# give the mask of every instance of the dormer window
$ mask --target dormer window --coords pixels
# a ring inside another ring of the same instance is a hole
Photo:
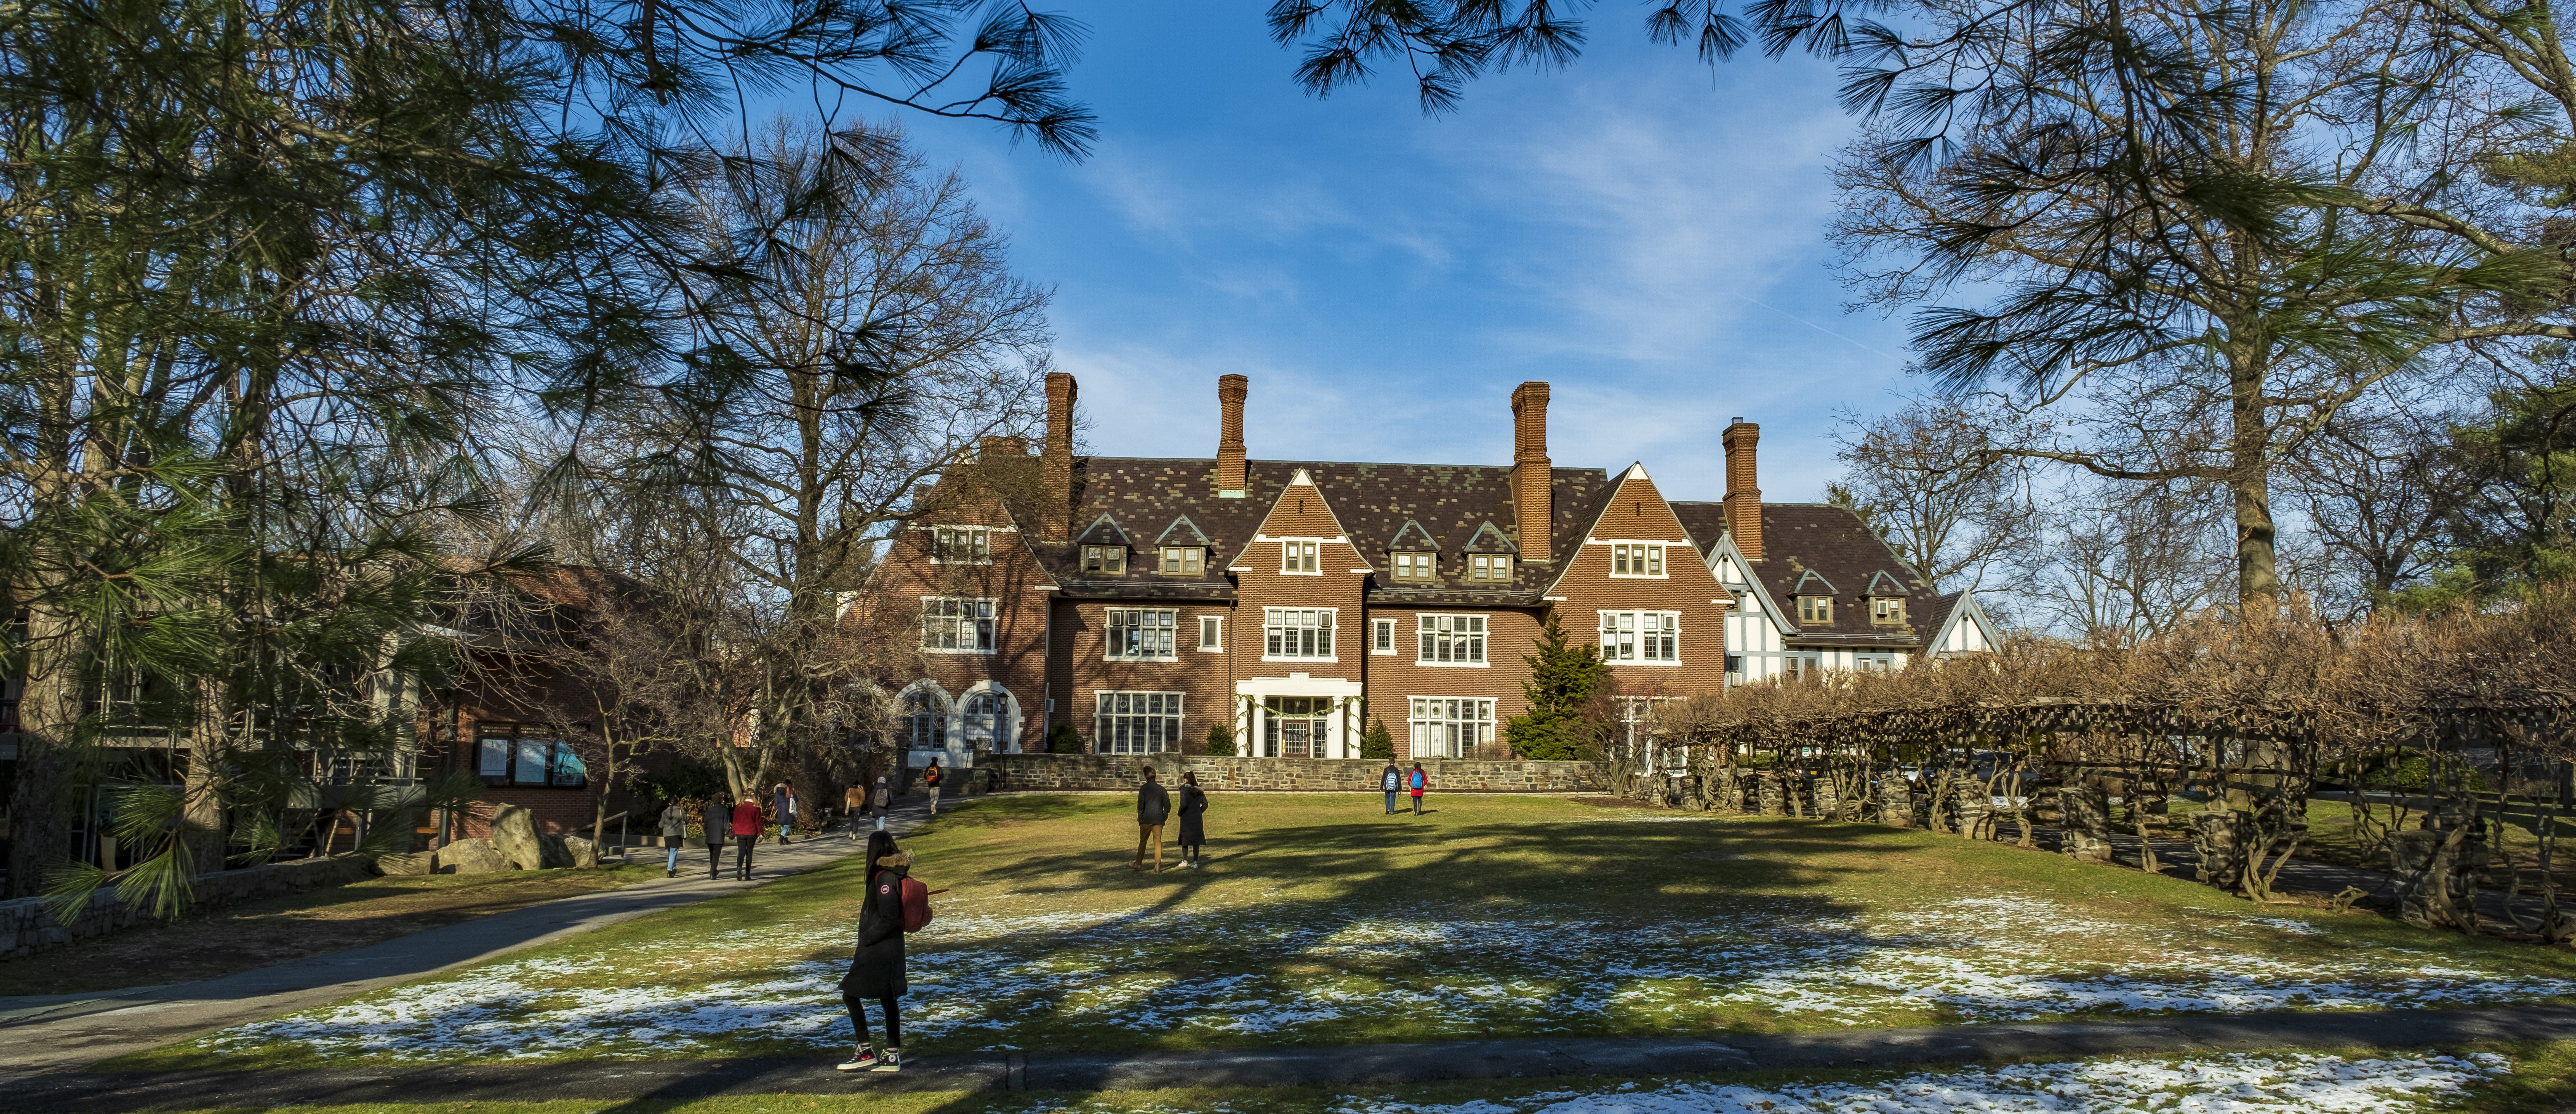
[[[1832,620],[1833,600],[1831,596],[1798,596],[1797,600],[1798,622],[1803,623],[1830,624]]]
[[[1437,555],[1430,553],[1402,552],[1392,554],[1392,576],[1398,580],[1431,580],[1437,577]]]
[[[1902,624],[1905,620],[1904,601],[1903,597],[1889,598],[1882,597],[1871,599],[1871,617],[1874,624],[1893,625]]]
[[[990,529],[982,527],[939,526],[934,528],[932,557],[935,562],[950,564],[990,564]]]
[[[1204,568],[1204,549],[1193,546],[1164,546],[1160,553],[1160,571],[1167,575],[1201,575]]]
[[[1470,554],[1469,559],[1469,582],[1474,583],[1503,584],[1511,580],[1511,557],[1505,554]]]
[[[1315,541],[1292,541],[1283,542],[1283,557],[1282,572],[1294,574],[1320,574],[1319,543]]]
[[[1127,550],[1125,546],[1098,545],[1084,545],[1082,549],[1082,568],[1084,572],[1111,575],[1124,575]]]

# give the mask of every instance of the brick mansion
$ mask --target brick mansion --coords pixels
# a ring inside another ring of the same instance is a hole
[[[1985,650],[1996,636],[1970,596],[1934,593],[1847,509],[1819,504],[1763,504],[1755,475],[1758,426],[1738,419],[1721,432],[1727,471],[1723,502],[1673,502],[1641,463],[1613,470],[1556,466],[1547,452],[1548,383],[1525,382],[1510,394],[1513,458],[1502,466],[1252,460],[1243,433],[1249,382],[1237,374],[1219,378],[1220,437],[1211,458],[1075,456],[1073,376],[1047,376],[1048,424],[1040,453],[1001,437],[923,493],[925,513],[899,536],[850,605],[850,619],[898,640],[918,629],[920,674],[899,693],[911,764],[971,765],[977,752],[1040,751],[1055,725],[1071,723],[1088,752],[1122,754],[1199,751],[1213,724],[1230,727],[1239,755],[1356,758],[1368,724],[1384,723],[1401,757],[1492,755],[1504,721],[1523,712],[1526,660],[1552,613],[1572,640],[1597,644],[1623,696],[1680,697],[1816,670],[1900,668],[1913,657]]]

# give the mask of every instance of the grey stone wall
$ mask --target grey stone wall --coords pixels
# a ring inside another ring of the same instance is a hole
[[[1210,791],[1377,791],[1385,761],[1369,759],[1232,758],[1165,754],[1137,756],[1020,754],[979,756],[978,769],[994,791],[1125,790],[1140,785],[1143,767],[1151,765],[1166,785],[1177,784],[1181,771],[1195,772],[1200,785]],[[1603,792],[1608,780],[1602,763],[1459,760],[1423,760],[1432,792],[1511,792],[1554,793]],[[1410,769],[1410,759],[1398,764]]]
[[[120,901],[113,887],[94,892],[86,908],[67,925],[58,919],[39,897],[0,901],[0,959],[11,959],[86,938],[105,934],[153,920],[148,910],[129,907]],[[373,875],[369,862],[352,854],[259,866],[202,875],[195,882],[196,908],[215,907],[247,899],[353,882]]]

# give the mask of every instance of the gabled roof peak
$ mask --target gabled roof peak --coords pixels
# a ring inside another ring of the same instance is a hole
[[[1314,481],[1306,468],[1300,467],[1295,470],[1287,486],[1314,486]]]
[[[1156,546],[1193,546],[1206,547],[1212,544],[1204,533],[1185,515],[1175,519],[1156,540]]]
[[[1651,482],[1651,478],[1643,467],[1642,462],[1633,462],[1621,477],[1622,480],[1645,480]]]
[[[1793,586],[1791,594],[1800,596],[1809,595],[1835,595],[1837,591],[1830,581],[1813,569],[1806,569]]]
[[[1387,547],[1389,551],[1418,552],[1439,552],[1440,545],[1417,520],[1408,519],[1389,542]]]
[[[1490,520],[1481,525],[1464,549],[1469,553],[1517,553],[1517,546]]]
[[[1076,537],[1080,544],[1133,546],[1131,538],[1109,513],[1102,513]]]
[[[1910,593],[1903,580],[1882,569],[1875,572],[1863,594],[1870,596],[1904,596]]]

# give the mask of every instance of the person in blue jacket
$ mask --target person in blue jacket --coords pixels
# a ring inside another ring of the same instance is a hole
[[[1381,785],[1384,795],[1384,808],[1386,816],[1396,814],[1399,795],[1403,788],[1402,772],[1391,757],[1381,774]]]

